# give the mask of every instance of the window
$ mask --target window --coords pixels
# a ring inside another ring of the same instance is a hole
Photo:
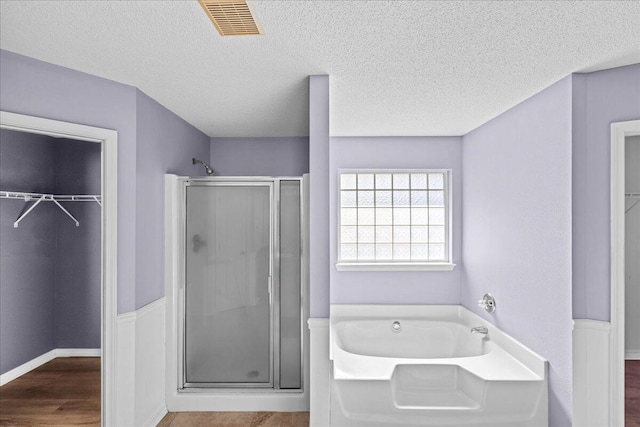
[[[449,170],[393,171],[339,171],[339,217],[338,270],[363,270],[388,269],[393,270],[416,269],[450,270],[455,266],[451,263],[449,211]]]

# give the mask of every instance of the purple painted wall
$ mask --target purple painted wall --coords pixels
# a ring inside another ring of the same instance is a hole
[[[185,175],[194,175],[198,173],[190,163],[191,157],[210,158],[209,138],[157,103],[139,92],[136,88],[30,58],[0,49],[0,110],[105,128],[118,130],[118,313],[132,311],[163,295],[162,269],[157,267],[162,263],[163,209],[163,173],[173,172]]]
[[[587,74],[577,74],[573,76],[573,159],[572,166],[573,188],[573,317],[609,321],[610,313],[610,124],[616,122],[640,119],[640,64]]]
[[[80,222],[79,228],[58,208],[55,223],[57,247],[54,253],[56,269],[55,280],[55,330],[57,348],[101,348],[101,208],[96,202],[64,203],[65,208]],[[88,142],[63,139],[56,139],[56,194],[101,194],[101,148],[99,144]]]
[[[137,90],[136,103],[137,120],[136,173],[136,194],[137,198],[136,215],[136,298],[135,305],[137,309],[162,297],[164,292],[164,173],[192,176],[203,175],[203,169],[193,165],[191,159],[195,157],[207,161],[210,153],[210,138],[196,129],[157,102],[141,92]]]
[[[4,373],[55,348],[100,348],[100,301],[100,207],[95,203],[62,203],[80,222],[79,228],[54,204],[46,202],[40,204],[13,229],[13,223],[26,206],[23,201],[0,199],[1,240],[0,245],[0,371]],[[100,145],[87,142],[74,141],[2,129],[0,133],[0,181],[2,190],[64,194],[100,194]]]
[[[211,153],[210,164],[216,175],[231,176],[300,176],[309,172],[309,137],[270,137],[268,138],[211,138]]]
[[[487,319],[549,361],[549,418],[551,427],[571,426],[572,402],[572,309],[571,284],[572,280],[571,201],[571,121],[572,83],[570,75],[463,137],[463,243],[464,275],[462,283],[461,301],[464,306]],[[492,316],[476,306],[476,301],[489,291],[496,298],[497,310]]]
[[[24,210],[25,202],[18,200],[0,199],[0,290],[0,375],[55,348],[55,312],[54,308],[55,276],[55,259],[52,255],[56,247],[55,222],[57,208],[50,203],[44,203],[21,222],[18,228],[13,227],[14,222]],[[0,131],[0,190],[52,193],[55,189],[55,145],[50,143],[49,137],[4,130]]]
[[[329,175],[330,189],[330,289],[331,303],[426,304],[458,304],[460,300],[460,293],[462,241],[462,137],[332,137],[330,145],[330,171]],[[458,266],[451,272],[354,272],[336,271],[335,266],[337,257],[338,191],[338,172],[340,168],[443,169],[451,169],[452,188],[451,192],[453,220],[451,225],[453,234],[452,243],[453,261]]]
[[[329,242],[330,228],[329,164],[330,126],[329,112],[330,108],[330,81],[328,75],[315,75],[309,77],[310,100],[309,123],[309,153],[310,233],[309,239],[310,253],[309,269],[310,277],[310,318],[329,318],[329,306],[330,246]]]
[[[0,110],[64,121],[117,130],[118,134],[118,283],[117,297],[119,314],[135,310],[135,286],[136,252],[135,238],[136,176],[136,88],[6,51],[0,49]]]

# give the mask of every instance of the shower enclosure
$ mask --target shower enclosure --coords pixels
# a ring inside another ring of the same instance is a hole
[[[303,303],[305,276],[303,259],[304,227],[302,178],[178,178],[181,210],[177,236],[178,247],[182,260],[178,275],[177,307],[178,387],[182,392],[211,391],[229,389],[233,391],[301,391],[304,380],[304,307]]]

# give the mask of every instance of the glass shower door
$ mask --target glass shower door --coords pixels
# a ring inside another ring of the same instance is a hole
[[[185,292],[184,357],[184,387],[270,387],[274,383],[271,368],[273,359],[272,330],[272,206],[273,183],[193,183],[186,186]]]

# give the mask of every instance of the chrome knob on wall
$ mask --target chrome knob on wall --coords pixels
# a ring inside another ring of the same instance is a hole
[[[492,313],[496,310],[496,305],[494,297],[489,293],[486,293],[481,300],[478,300],[478,306],[484,308],[488,313]]]

